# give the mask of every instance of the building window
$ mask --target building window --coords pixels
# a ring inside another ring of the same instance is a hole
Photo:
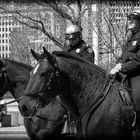
[[[6,51],[8,51],[8,46],[6,44]]]

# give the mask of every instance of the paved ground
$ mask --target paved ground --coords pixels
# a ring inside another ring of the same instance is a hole
[[[0,127],[0,134],[3,133],[17,132],[20,133],[26,133],[26,131],[24,125],[20,125],[22,126],[18,126],[4,127]]]
[[[30,138],[28,137],[24,126],[23,125],[21,126],[17,126],[5,127],[1,127],[0,130],[0,140],[30,140]]]

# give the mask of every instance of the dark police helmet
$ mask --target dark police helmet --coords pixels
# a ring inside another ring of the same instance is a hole
[[[70,25],[66,30],[66,35],[65,33],[66,40],[73,40],[77,38],[78,36],[80,39],[81,35],[81,30],[79,26],[75,25]]]

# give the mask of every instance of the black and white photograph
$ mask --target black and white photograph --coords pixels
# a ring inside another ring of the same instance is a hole
[[[0,0],[0,140],[49,140],[53,139],[70,140],[118,140],[122,139],[129,140],[140,140],[140,0],[46,0]]]

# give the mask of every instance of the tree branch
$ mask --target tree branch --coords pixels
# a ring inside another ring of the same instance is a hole
[[[16,10],[15,11],[4,9],[6,8],[0,7],[0,9],[4,10],[5,11],[13,14],[14,19],[18,21],[19,23],[31,28],[34,29],[40,30],[42,32],[55,43],[58,47],[62,48],[65,46],[59,41],[60,40],[55,37],[50,33],[45,30],[45,27],[42,21],[40,20],[36,20],[28,16],[26,16],[22,14]],[[22,20],[21,20],[14,15],[15,14],[16,14],[20,16],[25,19],[27,19],[33,22],[31,26],[31,23],[28,23]],[[42,26],[40,26],[37,24],[35,23],[38,23]]]

